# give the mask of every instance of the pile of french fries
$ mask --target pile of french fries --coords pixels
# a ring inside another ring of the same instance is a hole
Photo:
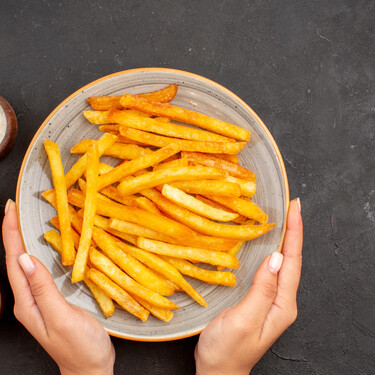
[[[259,237],[274,227],[275,223],[268,223],[267,214],[250,199],[256,192],[256,174],[239,165],[237,155],[250,139],[249,131],[232,124],[195,112],[169,104],[177,94],[178,86],[174,83],[158,91],[136,95],[90,97],[88,101],[93,110],[83,112],[87,120],[105,133],[99,140],[85,139],[74,146],[70,152],[82,155],[65,175],[58,145],[47,139],[44,143],[50,164],[54,189],[42,192],[42,196],[57,210],[57,216],[51,219],[51,223],[60,233],[54,230],[48,231],[43,237],[60,253],[63,266],[72,266],[72,282],[84,282],[90,290],[105,316],[110,317],[115,311],[115,302],[121,307],[144,322],[150,314],[163,321],[170,321],[179,306],[167,298],[176,292],[185,292],[201,306],[206,306],[205,298],[183,277],[188,276],[208,283],[234,287],[236,283],[235,275],[223,268],[235,269],[240,265],[236,255],[246,241]],[[121,160],[115,167],[100,162],[100,156],[110,156]],[[204,263],[215,267],[208,270],[196,263]]]

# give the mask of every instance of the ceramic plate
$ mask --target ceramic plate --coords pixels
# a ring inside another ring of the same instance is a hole
[[[111,335],[133,340],[148,341],[167,341],[191,336],[198,333],[216,316],[224,309],[239,302],[249,289],[255,272],[264,258],[271,253],[280,249],[285,231],[285,220],[289,198],[287,179],[283,162],[278,149],[270,133],[254,111],[235,95],[220,85],[202,77],[181,71],[166,69],[148,68],[121,72],[104,77],[82,88],[70,96],[51,113],[37,132],[28,149],[21,168],[17,189],[17,204],[21,231],[25,246],[28,252],[42,261],[52,274],[57,286],[68,302],[81,307],[95,317]],[[251,131],[251,142],[240,152],[240,164],[257,173],[257,192],[253,200],[262,207],[269,216],[269,222],[276,222],[277,226],[265,235],[246,244],[239,254],[240,267],[234,271],[238,282],[234,288],[211,285],[191,279],[188,279],[207,301],[208,307],[201,307],[184,293],[178,293],[170,298],[181,307],[169,323],[162,322],[151,316],[145,324],[119,308],[111,318],[105,319],[85,285],[70,284],[71,268],[68,272],[60,264],[59,255],[43,240],[43,234],[51,228],[49,221],[56,214],[53,208],[41,198],[41,192],[52,187],[50,169],[48,161],[43,145],[44,139],[50,139],[59,144],[65,171],[69,169],[79,156],[70,154],[69,149],[79,141],[85,138],[100,138],[101,132],[84,118],[82,111],[90,109],[86,99],[91,96],[104,95],[118,95],[128,92],[133,94],[156,90],[172,83],[178,83],[179,89],[173,104],[203,113],[238,125]]]

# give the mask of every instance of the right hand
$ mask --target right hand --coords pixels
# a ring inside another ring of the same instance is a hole
[[[96,375],[113,374],[115,355],[114,349],[109,336],[100,324],[91,316],[80,308],[71,305],[66,301],[57,288],[50,273],[37,259],[26,254],[18,228],[16,210],[14,202],[8,201],[6,208],[6,212],[3,223],[3,239],[6,252],[6,262],[8,275],[15,299],[14,313],[16,317],[43,347],[57,363],[62,375]]]
[[[240,303],[223,311],[202,331],[195,352],[197,375],[243,375],[248,374],[256,363],[283,332],[293,323],[297,316],[297,309],[296,296],[299,283],[302,263],[302,240],[303,234],[299,203],[296,199],[290,204],[283,250],[283,255],[275,253],[264,260],[256,273],[250,290]]]

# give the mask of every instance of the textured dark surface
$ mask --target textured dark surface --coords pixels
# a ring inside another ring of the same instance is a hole
[[[0,12],[0,93],[13,105],[19,121],[19,133],[14,149],[0,164],[0,205],[4,206],[7,199],[14,198],[19,168],[28,145],[44,118],[67,96],[82,86],[104,75],[124,69],[153,66],[176,68],[200,74],[225,86],[246,101],[264,121],[273,135],[284,157],[290,185],[291,197],[299,196],[302,202],[305,232],[303,275],[299,292],[299,316],[297,321],[272,347],[253,370],[253,374],[375,374],[375,368],[375,235],[375,164],[374,139],[375,117],[375,5],[374,1],[189,1],[36,1],[2,0]],[[117,355],[116,374],[194,374],[193,352],[197,337],[189,339],[167,343],[139,343],[113,339]],[[0,321],[0,374],[58,374],[57,367],[44,351],[13,317],[9,285],[6,314]],[[1,247],[0,266],[2,280],[6,280],[4,253]]]

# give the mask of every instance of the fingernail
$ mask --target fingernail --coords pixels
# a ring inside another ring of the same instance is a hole
[[[301,202],[299,197],[298,197],[295,199],[298,205],[300,213],[301,211]]]
[[[5,206],[5,210],[3,211],[5,211],[5,215],[6,215],[9,209],[11,203],[14,203],[12,199],[8,199],[8,200]]]
[[[268,265],[270,272],[276,275],[279,271],[281,267],[283,260],[283,256],[282,254],[278,252],[274,252],[271,257],[269,261]]]
[[[25,274],[29,276],[32,275],[35,269],[35,267],[34,263],[31,258],[26,252],[18,257],[18,261],[20,265],[25,273]]]

